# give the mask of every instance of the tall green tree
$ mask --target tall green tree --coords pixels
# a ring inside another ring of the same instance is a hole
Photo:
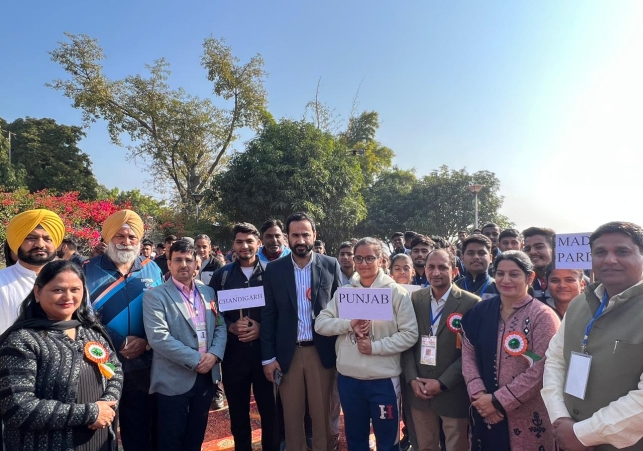
[[[340,242],[350,237],[356,224],[365,217],[366,212],[361,192],[363,181],[358,159],[348,154],[347,149],[334,135],[317,129],[314,124],[302,121],[282,120],[278,123],[266,126],[247,146],[245,152],[234,154],[226,171],[216,175],[206,202],[215,202],[228,222],[246,221],[259,225],[268,218],[274,217],[283,220],[293,212],[302,211],[310,213],[318,224],[320,238],[325,240],[330,249],[335,249]]]
[[[25,173],[24,169],[15,167],[10,160],[10,142],[8,138],[7,122],[0,118],[0,191],[13,191],[25,185]],[[7,137],[3,136],[7,133]]]
[[[498,212],[505,198],[499,194],[500,182],[493,172],[481,171],[471,174],[464,170],[450,170],[447,166],[443,166],[418,180],[413,172],[396,169],[383,173],[374,184],[365,191],[364,195],[368,212],[366,219],[360,223],[357,230],[363,234],[376,236],[387,239],[396,231],[412,230],[422,233],[447,237],[454,237],[460,229],[472,230],[474,221],[474,199],[467,187],[473,184],[482,184],[483,188],[478,195],[479,203],[479,222],[481,227],[485,222],[497,222],[502,229],[512,225],[508,218]]]
[[[98,184],[91,168],[92,164],[89,156],[77,146],[85,135],[80,127],[57,124],[55,120],[47,118],[39,119],[27,117],[18,119],[7,125],[5,129],[13,133],[11,144],[11,160],[15,173],[19,179],[24,177],[24,183],[31,192],[47,189],[60,193],[71,191],[78,191],[81,199],[96,199]]]
[[[61,43],[51,54],[52,60],[62,66],[70,78],[53,80],[48,86],[60,91],[73,101],[73,106],[82,110],[84,122],[88,125],[100,118],[106,120],[111,143],[122,145],[121,136],[126,134],[133,144],[128,147],[130,160],[140,159],[155,170],[151,171],[155,188],[162,193],[169,182],[184,205],[190,204],[190,194],[203,191],[218,168],[224,156],[238,136],[237,131],[242,128],[259,129],[268,118],[266,93],[263,86],[264,73],[262,57],[258,54],[245,63],[241,63],[224,41],[211,38],[204,39],[201,63],[213,85],[213,94],[231,106],[227,109],[215,106],[212,101],[187,94],[183,89],[173,89],[168,85],[169,65],[162,57],[146,67],[148,75],[131,75],[121,79],[110,79],[104,74],[102,62],[106,57],[97,40],[85,35],[65,34],[70,41]]]

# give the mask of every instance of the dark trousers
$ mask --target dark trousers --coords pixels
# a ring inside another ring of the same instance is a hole
[[[150,367],[124,373],[123,389],[118,411],[119,419],[120,435],[124,451],[151,451],[155,449],[156,438],[155,429],[156,422],[155,407],[155,396],[150,394]]]
[[[235,451],[250,451],[252,447],[252,435],[250,419],[250,390],[252,389],[259,413],[261,417],[262,441],[262,451],[276,451],[279,447],[279,435],[276,405],[273,388],[273,384],[266,379],[262,369],[260,347],[258,341],[250,347],[229,346],[226,350],[226,359],[222,362],[223,384],[229,408],[231,432],[234,438]]]
[[[360,380],[338,374],[338,387],[341,405],[344,412],[345,430],[348,451],[369,451],[369,437],[371,420],[376,440],[377,451],[390,451],[399,450],[399,419],[398,400],[399,386],[396,391],[395,383],[399,384],[399,378],[390,379]]]
[[[214,395],[215,386],[212,380],[212,375],[209,371],[207,374],[198,374],[193,387],[187,392],[181,395],[171,396],[157,394],[158,412],[158,451],[200,451],[203,443],[208,420],[209,409]]]

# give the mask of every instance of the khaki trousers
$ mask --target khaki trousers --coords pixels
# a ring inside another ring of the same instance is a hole
[[[306,451],[306,439],[304,429],[305,401],[307,397],[309,412],[312,420],[313,436],[313,451],[332,451],[333,444],[330,423],[330,401],[335,369],[324,369],[315,346],[296,347],[289,370],[283,377],[279,389],[284,411],[285,435],[286,446],[288,451]]]
[[[432,410],[420,410],[412,408],[412,415],[419,448],[419,451],[440,451],[440,419],[442,419],[442,428],[444,432],[446,449],[449,451],[469,451],[468,428],[468,418],[454,418],[436,415]]]

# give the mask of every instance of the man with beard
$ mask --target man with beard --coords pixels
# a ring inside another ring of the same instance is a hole
[[[288,451],[306,451],[306,441],[303,422],[307,400],[313,427],[313,451],[330,451],[334,446],[330,422],[330,401],[336,361],[335,348],[336,337],[324,337],[314,332],[315,318],[330,301],[341,280],[339,262],[334,258],[313,252],[313,245],[316,238],[315,222],[306,213],[293,213],[286,222],[286,232],[292,253],[290,258],[280,259],[268,265],[264,275],[265,305],[263,309],[260,334],[263,370],[266,377],[271,382],[280,381],[279,390],[284,409],[286,444]]]
[[[139,215],[130,210],[122,210],[113,214],[105,220],[102,230],[102,236],[107,246],[104,254],[93,258],[85,263],[84,268],[92,304],[111,337],[123,369],[124,377],[122,396],[119,407],[119,420],[122,444],[125,451],[151,451],[153,438],[152,423],[155,416],[153,398],[150,394],[150,371],[152,360],[152,353],[147,341],[143,321],[143,294],[148,290],[163,283],[162,273],[156,263],[139,255],[141,238],[144,232],[144,225]]]
[[[434,250],[435,246],[435,242],[425,235],[417,234],[410,243],[411,255],[415,271],[412,284],[424,287],[428,286],[428,282],[425,271],[426,260],[430,252]]]
[[[229,406],[231,431],[234,438],[235,451],[252,451],[252,433],[250,422],[250,398],[251,388],[261,419],[262,433],[261,442],[263,451],[276,451],[279,446],[279,440],[277,416],[273,386],[264,376],[262,366],[260,342],[261,316],[262,307],[226,311],[222,313],[228,331],[225,358],[221,365],[225,391]],[[264,270],[257,256],[257,252],[260,245],[259,232],[254,225],[247,223],[238,223],[233,228],[233,248],[238,256],[236,261],[228,264],[215,272],[210,282],[210,286],[217,293],[226,290],[262,286]]]
[[[552,261],[553,255],[553,247],[555,236],[554,230],[548,228],[530,227],[522,232],[524,240],[524,246],[523,250],[530,258],[533,264],[536,275],[532,284],[533,296],[543,302],[547,303],[547,300],[551,297],[548,288],[546,276],[546,270]]]
[[[56,249],[62,241],[65,234],[65,230],[62,220],[56,213],[43,209],[36,209],[23,212],[12,219],[7,226],[6,235],[9,249],[17,255],[18,259],[16,264],[0,271],[0,334],[16,321],[20,305],[33,288],[36,278],[42,267],[56,257]]]
[[[266,265],[270,262],[291,254],[291,250],[285,245],[285,237],[283,232],[284,228],[283,224],[280,220],[272,219],[268,219],[260,228],[262,245],[257,254],[260,262],[265,269]]]
[[[65,238],[62,242],[57,251],[57,258],[71,261],[81,267],[88,258],[84,257],[77,253],[77,244],[70,238]]]

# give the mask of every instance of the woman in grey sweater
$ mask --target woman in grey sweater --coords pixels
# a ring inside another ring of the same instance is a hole
[[[110,451],[116,448],[116,436],[112,426],[117,402],[121,394],[123,373],[108,336],[89,309],[84,273],[76,265],[68,261],[61,260],[48,263],[39,273],[33,290],[22,304],[18,319],[0,338],[0,407],[4,428],[4,443],[7,450],[45,450]]]

